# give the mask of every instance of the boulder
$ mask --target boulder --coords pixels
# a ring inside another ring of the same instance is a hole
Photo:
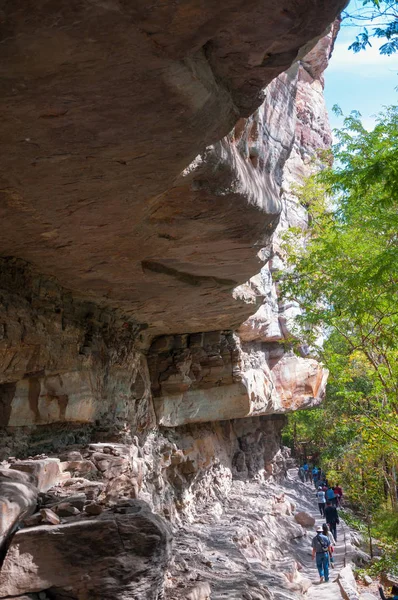
[[[367,585],[371,585],[373,581],[373,580],[369,575],[365,575],[363,578],[364,583]]]
[[[353,571],[349,565],[340,570],[338,581],[340,588],[342,597],[346,600],[359,600],[359,596]]]
[[[357,547],[361,547],[362,546],[364,542],[363,537],[359,532],[350,531],[349,533],[351,541],[351,544]]]
[[[380,578],[380,582],[381,580],[382,585],[389,587],[396,585],[398,586],[398,576],[394,576],[394,575],[390,573],[382,572]]]
[[[45,523],[52,525],[57,525],[60,523],[60,519],[58,515],[50,509],[46,508],[40,510],[40,513],[42,517],[42,522]]]
[[[85,506],[85,512],[90,515],[98,515],[102,513],[104,509],[105,508],[101,505],[96,503],[92,503]]]
[[[85,494],[75,494],[77,495],[62,497],[53,497],[46,502],[44,502],[45,506],[50,508],[54,508],[60,504],[66,502],[74,507],[79,511],[83,510],[84,506],[87,501],[87,498]]]
[[[315,524],[315,519],[311,515],[303,511],[301,512],[296,513],[294,517],[297,523],[298,523],[304,527],[313,527]]]
[[[41,492],[45,492],[52,487],[57,484],[62,477],[61,464],[59,459],[55,458],[43,458],[45,459],[17,461],[13,465],[13,469],[27,473],[31,476],[32,482]]]
[[[363,567],[371,563],[371,559],[370,555],[356,547],[353,548],[352,556],[352,560],[355,565],[359,567]]]
[[[347,583],[347,581],[343,579],[339,579],[338,582],[340,587],[341,595],[344,600],[359,600],[359,595],[356,589],[355,589]]]
[[[211,589],[210,585],[206,582],[200,582],[190,589],[186,596],[186,600],[207,600],[211,598]]]
[[[356,589],[356,582],[354,574],[352,569],[351,566],[347,566],[340,570],[339,577],[340,579],[344,579],[348,583],[355,589]]]
[[[107,512],[95,519],[82,519],[54,526],[42,525],[35,528],[23,529],[16,533],[7,552],[0,575],[0,587],[2,594],[14,596],[30,592],[37,592],[54,587],[58,590],[60,596],[65,595],[81,600],[115,600],[145,600],[158,597],[163,587],[164,573],[169,558],[170,536],[168,527],[162,519],[151,512],[143,503],[138,503],[135,513],[119,514]]]
[[[33,527],[38,525],[43,522],[43,517],[41,513],[39,512],[27,517],[23,520],[23,525],[26,527]]]
[[[78,509],[70,503],[68,502],[62,502],[53,507],[55,513],[60,517],[64,517],[77,516],[75,515],[81,514],[80,513],[79,509]]]
[[[83,475],[89,473],[97,471],[96,467],[92,461],[88,460],[70,460],[72,461],[67,461],[63,463],[64,469],[72,473],[78,473]]]
[[[0,547],[11,532],[16,524],[20,521],[34,513],[37,505],[37,499],[38,491],[33,485],[27,482],[18,481],[14,481],[6,479],[0,479]]]
[[[4,468],[0,470],[0,480],[6,481],[10,481],[24,483],[29,483],[34,484],[34,479],[29,473],[23,472],[13,468]]]

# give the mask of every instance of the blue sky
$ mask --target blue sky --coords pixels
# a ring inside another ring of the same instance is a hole
[[[374,123],[373,115],[381,111],[384,106],[396,104],[398,95],[395,89],[398,85],[398,55],[386,56],[381,56],[378,51],[378,47],[383,41],[376,40],[372,47],[357,54],[349,51],[348,47],[360,30],[352,26],[343,25],[337,38],[334,51],[328,68],[325,73],[325,95],[332,127],[340,127],[343,120],[332,114],[332,106],[337,103],[346,115],[352,110],[358,110],[362,115],[364,125],[370,130]],[[362,0],[352,0],[347,10],[351,12],[362,5]]]

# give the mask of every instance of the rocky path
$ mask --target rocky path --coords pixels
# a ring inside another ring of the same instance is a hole
[[[348,527],[340,519],[340,524],[337,528],[337,543],[334,554],[334,569],[330,569],[330,582],[319,584],[319,575],[316,566],[315,561],[312,561],[310,548],[306,552],[299,551],[301,564],[304,566],[304,575],[311,580],[313,585],[308,591],[307,596],[308,600],[340,600],[342,597],[339,584],[337,583],[339,571],[347,565],[349,561],[347,538]],[[321,525],[326,521],[320,516],[315,495],[316,491],[313,485],[309,483],[303,484],[295,475],[293,471],[290,471],[290,479],[287,483],[291,490],[288,494],[294,502],[302,506],[306,505],[306,511],[316,519],[315,530],[318,525]]]
[[[291,470],[282,484],[268,482],[265,486],[255,482],[234,482],[227,501],[219,505],[219,513],[206,509],[190,523],[182,526],[175,532],[174,553],[174,565],[170,572],[169,586],[166,596],[167,600],[177,600],[206,597],[189,591],[204,582],[211,587],[211,600],[294,600],[307,598],[311,600],[341,600],[342,596],[337,581],[338,574],[348,561],[348,546],[345,541],[349,534],[343,522],[338,529],[338,542],[335,554],[335,569],[331,571],[330,582],[319,584],[319,578],[315,563],[311,558],[311,542],[317,525],[323,523],[318,513],[314,486],[300,482],[296,476],[296,470]],[[305,511],[316,519],[315,527],[304,530],[293,518],[297,511]]]

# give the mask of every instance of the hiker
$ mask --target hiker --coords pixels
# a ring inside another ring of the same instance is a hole
[[[329,538],[330,546],[329,545],[330,553],[330,564],[334,570],[334,557],[333,555],[336,544],[336,542],[333,535],[329,529],[328,525],[325,523],[323,524],[322,525],[323,535],[324,535]]]
[[[319,472],[317,467],[315,465],[312,470],[312,474],[313,482],[315,486],[315,488],[317,488],[318,480],[318,476]]]
[[[332,487],[329,485],[325,493],[326,501],[330,501],[332,505],[336,506],[336,496],[334,491]]]
[[[325,507],[326,503],[325,492],[323,491],[321,486],[320,485],[316,494],[319,510],[322,518],[325,514]]]
[[[385,596],[383,588],[380,586],[379,587],[379,593],[382,600],[398,600],[398,587],[397,585],[393,585],[391,590],[391,594],[393,595],[387,597]]]
[[[305,481],[308,481],[308,477],[309,467],[307,461],[303,466],[305,477]]]
[[[300,479],[303,483],[305,480],[305,474],[304,470],[302,466],[300,466],[298,473]]]
[[[338,484],[334,487],[334,491],[336,498],[336,506],[340,506],[342,501],[343,493],[341,486]]]
[[[330,545],[329,539],[323,533],[322,527],[318,526],[316,530],[316,535],[312,541],[312,560],[316,559],[316,563],[320,578],[320,583],[327,582],[329,581],[329,557],[330,553],[329,549]]]
[[[333,535],[335,540],[337,541],[337,524],[339,524],[339,518],[338,513],[336,507],[332,505],[331,501],[327,501],[326,506],[324,513],[326,522],[330,530]]]
[[[309,466],[308,474],[308,478],[311,484],[312,482],[313,484],[313,470],[311,466]]]

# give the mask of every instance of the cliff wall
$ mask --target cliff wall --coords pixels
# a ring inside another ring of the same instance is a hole
[[[311,171],[316,150],[330,145],[330,133],[322,95],[323,75],[337,30],[321,35],[345,2],[230,2],[227,10],[208,2],[151,6],[121,2],[76,2],[62,8],[43,1],[30,11],[16,2],[5,15],[6,35],[1,51],[10,59],[5,97],[3,215],[8,224],[0,245],[0,460],[1,541],[4,561],[0,574],[0,598],[42,593],[53,600],[138,599],[163,599],[166,568],[170,565],[170,534],[211,513],[216,519],[231,494],[243,495],[246,483],[273,481],[285,475],[287,455],[279,448],[285,412],[318,404],[323,398],[327,374],[318,362],[289,350],[289,319],[296,307],[281,306],[272,273],[284,265],[278,237],[290,224],[306,225],[306,213],[294,197],[294,186]],[[273,596],[264,582],[262,598]],[[177,592],[171,580],[168,586],[170,598]]]
[[[227,135],[240,117],[247,117],[262,103],[264,86],[306,54],[344,6],[344,0],[267,0],[229,0],[221,5],[209,0],[154,4],[143,0],[132,3],[122,0],[76,0],[60,5],[44,0],[31,4],[21,0],[3,5],[0,53],[3,65],[1,109],[2,220],[7,223],[1,235],[0,251],[3,256],[15,256],[32,264],[44,275],[55,276],[63,287],[96,302],[121,309],[155,333],[181,333],[237,327],[250,313],[250,308],[233,301],[231,288],[249,279],[259,268],[255,250],[262,247],[276,223],[281,209],[277,184],[254,176],[249,164],[240,162],[235,154],[220,162],[212,151],[208,157],[204,149]],[[186,167],[202,152],[200,172],[190,177]]]
[[[213,194],[229,194],[233,185],[249,201],[261,203],[261,191],[273,189],[282,207],[281,221],[272,240],[258,252],[265,264],[260,273],[233,290],[230,299],[254,314],[239,327],[237,336],[230,330],[216,330],[155,337],[152,342],[146,326],[127,314],[75,296],[18,259],[1,259],[2,311],[1,367],[2,425],[8,427],[37,427],[52,423],[101,424],[102,432],[107,426],[115,433],[129,429],[134,436],[154,424],[151,387],[159,425],[174,426],[189,423],[240,418],[309,406],[323,396],[326,374],[314,361],[286,353],[281,343],[289,337],[288,318],[294,307],[280,306],[271,273],[283,264],[279,241],[280,233],[290,225],[306,226],[306,210],[300,206],[292,190],[313,168],[316,150],[330,146],[331,138],[322,93],[322,76],[337,31],[333,30],[302,60],[271,83],[265,91],[266,100],[252,117],[238,122],[231,134],[198,156],[180,177],[189,180],[191,187],[214,186]],[[212,318],[211,310],[207,315],[197,312],[197,329],[203,319]],[[214,307],[214,324],[223,313],[222,305]],[[195,282],[189,280],[188,285],[195,288]],[[215,279],[211,287],[219,287]]]

